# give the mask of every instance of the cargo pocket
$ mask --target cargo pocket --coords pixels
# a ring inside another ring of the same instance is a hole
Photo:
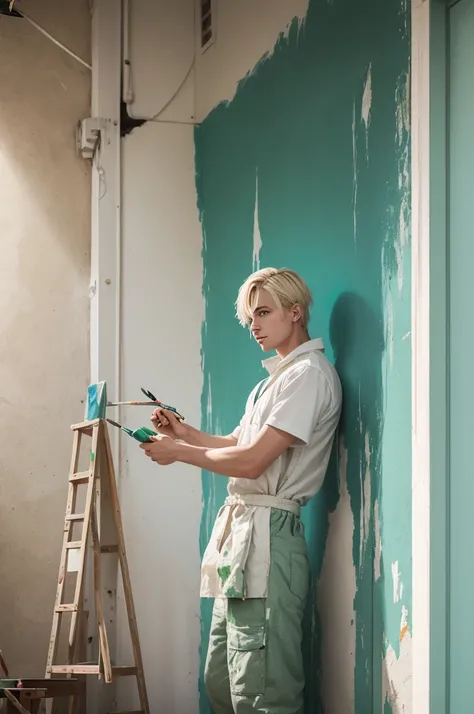
[[[304,602],[306,599],[308,594],[310,582],[310,575],[309,564],[307,556],[299,553],[292,553],[290,556],[290,576],[289,587],[293,594],[300,600]]]
[[[265,626],[251,626],[243,627],[229,626],[228,631],[228,664],[231,694],[242,696],[256,696],[265,693],[266,667],[265,634]]]

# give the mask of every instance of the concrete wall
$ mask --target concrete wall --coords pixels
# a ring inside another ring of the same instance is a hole
[[[42,676],[45,666],[57,578],[72,440],[69,425],[82,419],[89,371],[88,333],[89,321],[88,287],[90,267],[90,168],[75,152],[75,128],[78,120],[90,114],[90,72],[23,20],[0,16],[0,173],[1,177],[0,234],[2,249],[0,271],[0,646],[13,674]],[[88,0],[36,2],[23,1],[22,8],[63,43],[90,62],[90,12]]]
[[[240,284],[255,266],[286,265],[301,272],[314,292],[315,306],[310,327],[312,336],[322,336],[343,380],[345,402],[339,441],[325,486],[304,513],[314,576],[306,633],[307,712],[331,714],[411,713],[411,372],[409,228],[410,214],[410,109],[409,104],[410,18],[408,5],[392,0],[382,6],[375,1],[247,2],[218,2],[216,42],[197,61],[197,105],[200,124],[195,133],[198,202],[204,237],[204,293],[205,297],[203,423],[209,430],[227,433],[238,423],[248,392],[261,376],[260,353],[235,321],[233,304]],[[224,496],[224,480],[203,474],[204,504],[201,547],[205,547],[214,515]],[[202,602],[202,643],[206,650],[211,603]],[[210,711],[204,695],[201,700],[201,714]]]

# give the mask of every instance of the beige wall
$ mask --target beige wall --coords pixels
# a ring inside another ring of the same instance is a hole
[[[0,349],[0,646],[14,676],[41,675],[44,671],[56,584],[71,445],[70,423],[82,419],[89,368],[88,339],[89,318],[90,222],[90,166],[75,154],[75,127],[78,120],[90,114],[91,73],[42,35],[26,21],[0,16]],[[47,0],[24,2],[19,6],[76,53],[90,62],[90,10],[88,0]]]

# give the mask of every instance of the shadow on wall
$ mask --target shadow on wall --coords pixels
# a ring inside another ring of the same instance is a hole
[[[343,386],[344,398],[339,433],[322,490],[306,507],[305,522],[314,524],[308,535],[311,564],[315,578],[307,614],[304,645],[307,670],[307,705],[309,711],[328,714],[340,714],[334,707],[346,704],[348,712],[362,711],[373,698],[373,681],[381,682],[381,672],[374,670],[383,657],[383,623],[382,602],[374,589],[374,561],[381,570],[376,555],[374,506],[379,496],[381,481],[381,461],[380,456],[383,424],[382,359],[384,348],[384,336],[382,314],[376,314],[363,298],[353,293],[343,293],[336,301],[330,319],[330,339],[334,354],[335,364]],[[344,558],[350,548],[354,571]],[[353,674],[345,665],[352,659],[356,668]],[[380,613],[379,622],[374,621],[374,612]],[[347,636],[339,638],[339,632],[345,632]],[[335,517],[340,508],[342,517]],[[322,648],[315,645],[322,640]]]

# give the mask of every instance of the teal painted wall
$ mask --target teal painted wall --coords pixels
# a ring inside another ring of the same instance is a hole
[[[409,217],[410,206],[409,145],[409,8],[398,0],[311,0],[305,22],[294,21],[289,32],[241,83],[233,100],[217,106],[196,130],[196,183],[203,238],[205,318],[202,330],[203,391],[202,396],[202,428],[218,433],[229,433],[240,419],[248,392],[263,375],[260,351],[234,318],[234,303],[239,285],[252,270],[256,184],[258,176],[258,212],[261,237],[260,266],[287,266],[300,272],[313,290],[314,306],[310,328],[312,336],[322,336],[344,384],[344,406],[339,439],[323,489],[305,509],[304,517],[314,577],[305,646],[308,677],[307,714],[325,712],[321,688],[324,658],[320,637],[325,626],[316,601],[331,514],[339,507],[341,477],[346,478],[353,521],[352,562],[347,562],[348,582],[355,567],[355,635],[354,712],[392,712],[391,701],[409,696],[397,689],[400,669],[394,663],[411,639],[411,375]],[[225,496],[226,478],[204,473],[201,548],[205,548],[217,510]],[[206,654],[212,601],[202,601],[202,665]],[[201,686],[201,714],[211,711]],[[393,588],[392,563],[404,587]],[[349,650],[340,668],[354,667]],[[329,587],[347,587],[346,583],[334,582]],[[403,666],[409,668],[409,648]]]

